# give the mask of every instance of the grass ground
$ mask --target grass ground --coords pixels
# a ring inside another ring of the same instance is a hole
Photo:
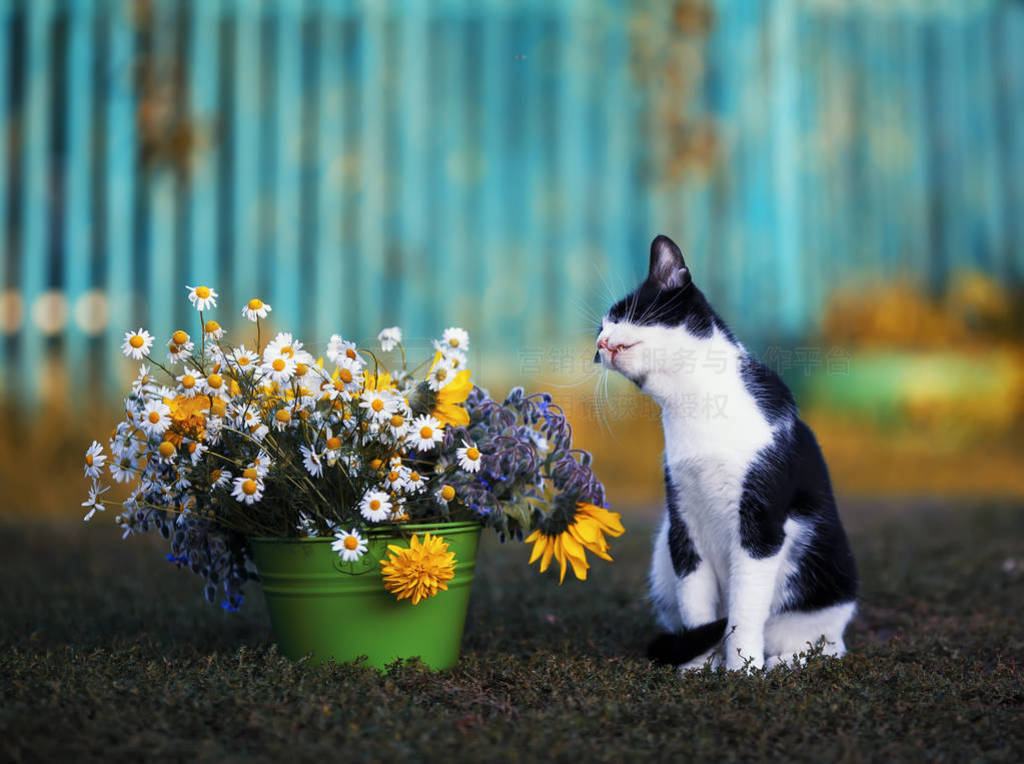
[[[292,664],[276,655],[258,591],[238,616],[205,605],[197,579],[164,563],[158,538],[124,541],[102,520],[89,526],[19,521],[0,526],[0,760],[178,759],[346,760],[445,759],[470,760],[782,759],[789,760],[1015,760],[1024,757],[1024,510],[1011,504],[953,508],[938,505],[910,510],[862,512],[848,521],[864,578],[862,608],[847,637],[852,653],[841,661],[818,658],[799,671],[779,669],[762,678],[706,673],[680,678],[672,670],[651,665],[641,655],[654,628],[641,595],[650,538],[641,520],[626,518],[628,534],[614,542],[615,564],[596,563],[590,582],[562,585],[526,566],[526,548],[485,544],[460,664],[450,673],[434,675],[408,664],[385,676],[351,664],[316,671]]]

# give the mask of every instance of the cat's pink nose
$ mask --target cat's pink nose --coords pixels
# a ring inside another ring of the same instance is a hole
[[[607,338],[600,338],[597,343],[597,347],[600,349],[604,349],[610,352],[612,351],[612,348],[608,342]]]

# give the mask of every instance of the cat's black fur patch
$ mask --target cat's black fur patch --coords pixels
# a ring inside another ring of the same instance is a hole
[[[798,410],[792,394],[778,374],[752,357],[748,355],[742,362],[740,372],[745,389],[752,395],[762,413],[770,424],[774,425],[783,419],[795,416]]]
[[[648,645],[647,654],[650,659],[659,664],[677,666],[688,662],[710,650],[723,638],[728,620],[723,618],[713,622],[677,633],[661,633]]]
[[[735,345],[736,341],[731,331],[713,310],[702,292],[691,282],[685,287],[663,290],[649,278],[629,295],[615,303],[608,312],[608,317],[615,322],[626,321],[639,325],[659,325],[672,327],[683,326],[690,334],[703,339],[711,336],[713,329],[717,329]]]
[[[680,515],[677,494],[668,466],[666,465],[664,471],[664,477],[666,492],[666,509],[668,513],[669,523],[668,539],[670,556],[674,572],[679,577],[695,571],[701,560],[696,550],[685,523]]]

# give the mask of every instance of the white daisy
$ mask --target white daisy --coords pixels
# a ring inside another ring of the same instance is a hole
[[[205,444],[193,441],[189,441],[186,445],[186,452],[190,459],[192,465],[196,467],[209,447],[205,445]]]
[[[481,454],[477,447],[463,440],[463,445],[455,451],[460,467],[464,470],[471,473],[475,473],[479,471],[481,467]]]
[[[232,497],[238,501],[245,504],[250,505],[261,500],[263,492],[263,485],[261,480],[240,476],[234,480],[232,493]]]
[[[360,397],[360,407],[366,410],[367,414],[378,423],[386,422],[392,416],[396,409],[397,403],[392,395],[388,391],[372,390],[365,390]]]
[[[228,485],[232,482],[233,477],[230,471],[223,469],[216,469],[211,471],[210,475],[211,485],[211,489],[226,487]]]
[[[272,420],[271,423],[275,430],[279,432],[282,432],[290,426],[293,422],[291,411],[287,408],[281,408],[276,411]]]
[[[440,487],[434,494],[437,501],[444,506],[447,507],[450,501],[454,499],[456,495],[455,489],[451,485],[445,484]]]
[[[427,485],[426,481],[421,473],[415,470],[410,470],[406,477],[406,492],[411,494],[420,493],[426,489]]]
[[[272,309],[270,305],[257,298],[252,298],[242,310],[242,315],[250,321],[255,322],[259,319],[265,319],[267,315]]]
[[[232,349],[229,359],[232,363],[242,371],[251,371],[259,365],[259,356],[254,352],[249,350],[243,345]]]
[[[287,385],[294,374],[296,365],[293,359],[279,356],[269,362],[265,362],[260,368],[262,374],[278,385]]]
[[[136,476],[138,469],[133,458],[126,453],[116,461],[112,461],[109,468],[112,476],[115,481],[119,483],[125,483],[130,481]]]
[[[205,322],[203,330],[206,337],[215,340],[221,339],[225,333],[225,331],[217,321],[210,319]],[[215,346],[211,352],[219,352],[219,348]]]
[[[218,445],[221,435],[223,429],[224,421],[222,417],[216,415],[208,417],[205,430],[205,442],[209,445]]]
[[[314,519],[304,512],[300,512],[299,521],[296,526],[296,530],[299,531],[300,535],[310,538],[316,538],[319,534]]]
[[[441,358],[431,367],[427,381],[430,388],[436,392],[441,390],[449,384],[454,379],[455,375],[454,366],[450,359],[445,358]]]
[[[451,350],[460,351],[467,351],[469,344],[469,338],[468,334],[464,329],[456,327],[449,327],[443,333],[441,343]]]
[[[270,469],[273,465],[273,463],[266,451],[261,450],[255,459],[248,465],[247,469],[254,469],[260,478],[264,477],[268,474]]]
[[[140,418],[140,428],[148,435],[162,435],[170,425],[170,408],[161,400],[151,400],[145,404],[142,410]]]
[[[303,348],[303,343],[295,339],[291,333],[281,332],[264,348],[263,361],[267,363],[278,357],[290,359],[296,362],[311,362],[312,358]]]
[[[123,354],[128,357],[138,361],[149,355],[154,339],[145,329],[140,328],[135,332],[126,332],[124,338],[121,348]]]
[[[409,430],[409,420],[407,414],[397,410],[388,420],[388,428],[393,437],[397,440],[401,439]]]
[[[228,389],[228,381],[220,373],[210,373],[203,381],[204,393],[211,396],[216,396],[229,399],[230,395]]]
[[[153,381],[149,374],[149,366],[146,364],[140,364],[138,375],[131,385],[132,394],[141,395],[149,389],[152,385]]]
[[[360,369],[365,364],[365,360],[357,353],[357,345],[353,342],[347,341],[335,333],[329,341],[326,352],[327,358],[338,366],[342,363],[343,358],[355,363]]]
[[[389,518],[391,513],[392,505],[390,497],[386,492],[379,490],[370,490],[363,497],[360,503],[360,511],[363,517],[371,522],[380,522]]]
[[[400,466],[394,467],[384,476],[384,484],[386,488],[392,492],[399,492],[405,489],[408,469]]]
[[[99,488],[97,483],[94,481],[92,487],[90,488],[88,498],[81,505],[89,510],[82,520],[89,521],[96,511],[104,511],[105,508],[100,496],[108,490],[110,486]]]
[[[396,345],[402,342],[402,332],[399,327],[395,326],[394,327],[386,328],[379,333],[377,338],[381,345],[383,351],[388,352],[394,349]]]
[[[354,527],[350,532],[339,531],[334,534],[337,540],[332,543],[332,550],[338,552],[344,562],[356,562],[367,550],[367,546],[366,542],[357,531]]]
[[[103,450],[101,444],[94,440],[91,445],[87,450],[85,456],[85,476],[94,479],[99,477],[107,457],[103,454]]]
[[[212,288],[201,285],[195,287],[185,286],[189,293],[188,298],[191,304],[199,311],[205,311],[216,307],[216,299],[218,295]]]
[[[191,398],[203,391],[205,384],[204,378],[193,373],[187,372],[176,378],[178,389],[178,393],[186,397]]]
[[[168,343],[168,352],[167,357],[170,362],[175,363],[184,361],[190,357],[194,348],[194,344],[187,333],[182,330],[178,330],[173,334],[171,339]]]
[[[301,445],[300,449],[303,459],[303,465],[310,474],[315,477],[321,477],[323,473],[323,464],[320,455],[305,445]]]
[[[450,348],[435,340],[433,343],[434,348],[446,359],[451,362],[452,367],[455,371],[459,371],[467,367],[467,358],[466,354],[458,350]]]
[[[406,437],[411,446],[418,451],[427,451],[432,449],[443,439],[443,424],[433,416],[423,415],[413,420],[409,432]]]

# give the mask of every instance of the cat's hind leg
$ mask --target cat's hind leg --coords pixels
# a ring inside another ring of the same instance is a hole
[[[847,625],[854,615],[856,603],[851,601],[812,611],[791,611],[772,616],[765,626],[765,650],[768,657],[764,666],[769,669],[781,664],[795,665],[799,663],[798,654],[807,652],[822,641],[822,655],[842,657],[846,651],[843,635]]]

